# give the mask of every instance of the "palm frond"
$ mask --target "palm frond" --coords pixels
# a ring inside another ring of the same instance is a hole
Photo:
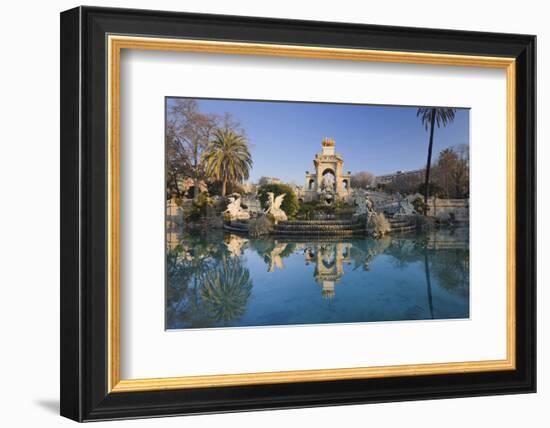
[[[252,158],[249,150],[248,143],[244,137],[228,129],[219,129],[214,132],[213,138],[208,145],[203,155],[206,166],[207,174],[214,178],[221,180],[225,179],[232,182],[240,181],[248,179],[250,170],[252,166]]]
[[[417,117],[420,117],[422,123],[426,130],[428,129],[431,124],[433,113],[435,111],[434,121],[438,128],[443,127],[450,123],[454,121],[455,115],[457,109],[453,108],[445,108],[432,107],[428,108],[417,108]]]

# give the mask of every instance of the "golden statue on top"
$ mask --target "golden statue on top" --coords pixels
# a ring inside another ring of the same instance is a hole
[[[335,141],[333,138],[325,137],[322,141],[322,145],[325,147],[334,147],[335,143]]]

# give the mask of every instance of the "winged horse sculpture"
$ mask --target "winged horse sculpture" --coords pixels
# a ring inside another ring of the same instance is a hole
[[[273,218],[276,222],[281,221],[286,221],[287,219],[286,213],[281,209],[281,205],[284,199],[286,194],[282,194],[275,197],[275,194],[272,192],[267,192],[268,198],[267,207],[265,211],[266,215],[268,215]]]
[[[228,202],[227,209],[223,212],[224,216],[224,219],[229,221],[236,220],[246,220],[250,218],[250,214],[241,207],[241,196],[238,194],[233,194],[228,198]]]

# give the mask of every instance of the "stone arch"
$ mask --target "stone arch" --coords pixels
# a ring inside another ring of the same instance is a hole
[[[337,189],[337,176],[335,170],[331,167],[326,167],[322,170],[321,177],[320,186],[322,186],[324,182],[326,177],[330,175],[332,183],[333,189],[331,190],[336,191]]]
[[[315,181],[312,177],[310,180],[309,178],[308,185],[308,190],[314,190]]]

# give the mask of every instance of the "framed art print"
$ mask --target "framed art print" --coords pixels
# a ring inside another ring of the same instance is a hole
[[[61,415],[80,421],[529,392],[535,392],[535,37],[531,36],[102,8],[81,7],[61,13],[61,260]]]

